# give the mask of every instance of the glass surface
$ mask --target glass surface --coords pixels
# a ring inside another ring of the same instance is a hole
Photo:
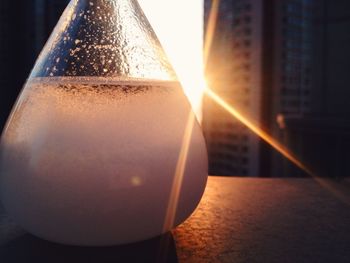
[[[77,0],[71,1],[39,57],[29,78],[11,114],[1,139],[0,163],[2,200],[7,211],[22,227],[33,234],[48,240],[67,244],[95,246],[129,243],[157,236],[182,222],[193,212],[202,196],[207,178],[207,155],[201,128],[193,117],[190,105],[158,41],[137,2],[132,0]]]

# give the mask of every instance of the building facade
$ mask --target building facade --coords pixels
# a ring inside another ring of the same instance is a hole
[[[273,74],[271,85],[272,89],[270,94],[271,100],[270,104],[271,108],[268,114],[270,118],[268,124],[271,135],[296,155],[298,159],[304,161],[304,157],[298,153],[296,143],[284,132],[285,118],[303,118],[311,114],[312,110],[312,98],[315,94],[315,85],[313,73],[314,49],[317,44],[314,37],[315,25],[315,18],[320,6],[319,1],[311,0],[285,0],[283,1],[274,1],[273,14],[273,39],[272,48],[274,51],[272,69]],[[298,169],[279,153],[270,150],[269,173],[273,176],[301,176],[306,175]]]
[[[254,124],[266,131],[279,141],[285,143],[285,136],[280,127],[282,117],[287,116],[303,116],[310,113],[310,100],[313,90],[312,64],[314,17],[317,7],[314,0],[227,0],[221,1],[216,31],[206,70],[207,81],[212,89],[226,101],[250,120]],[[207,97],[203,104],[203,127],[208,146],[210,167],[210,173],[222,175],[255,176],[282,176],[286,160],[233,117]],[[205,4],[206,14],[211,10],[210,0]]]
[[[206,77],[210,88],[238,110],[259,124],[260,118],[261,99],[262,27],[262,1],[240,1],[228,0],[220,2],[219,12],[214,39],[206,68]],[[257,176],[259,172],[260,160],[260,140],[238,121],[206,96],[203,102],[203,128],[207,142],[209,154],[210,170],[211,174],[230,175]],[[211,7],[211,1],[206,1],[205,12],[207,18]]]
[[[317,2],[317,6],[313,13],[314,23],[312,36],[314,40],[312,47],[312,61],[311,74],[313,87],[308,94],[308,107],[299,115],[283,114],[284,126],[280,130],[288,146],[313,170],[316,175],[340,178],[350,175],[350,106],[348,102],[350,95],[350,81],[349,77],[350,61],[350,2],[345,0],[322,0]],[[296,174],[295,168],[288,163],[284,166],[285,174]]]

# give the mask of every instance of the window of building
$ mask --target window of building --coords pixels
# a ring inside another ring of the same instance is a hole
[[[246,36],[247,35],[251,35],[252,31],[250,28],[245,28],[244,32]]]
[[[246,47],[249,47],[251,45],[251,41],[247,39],[248,40],[244,40],[244,42],[243,42]]]
[[[249,24],[249,22],[250,24],[252,20],[251,16],[245,16],[244,19],[245,23]]]

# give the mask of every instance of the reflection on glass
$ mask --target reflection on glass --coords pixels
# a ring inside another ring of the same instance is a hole
[[[153,237],[169,230],[183,221],[193,212],[201,197],[205,186],[207,174],[207,158],[203,136],[198,124],[194,119],[183,171],[180,175],[176,172],[183,145],[183,139],[192,110],[158,41],[136,1],[132,0],[75,0],[70,3],[41,54],[12,112],[1,140],[1,150],[2,198],[7,211],[23,228],[40,237],[57,242],[78,245],[109,245],[133,242]],[[164,228],[174,182],[181,182],[181,189],[176,201],[172,224]],[[180,180],[174,176],[182,176]]]

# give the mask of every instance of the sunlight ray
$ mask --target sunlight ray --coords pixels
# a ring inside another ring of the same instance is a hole
[[[208,87],[204,87],[204,94],[210,98],[214,101],[220,106],[228,112],[235,118],[272,147],[295,165],[305,172],[324,188],[330,192],[340,200],[350,205],[350,196],[345,191],[341,191],[338,186],[326,179],[318,176],[308,167],[293,153],[273,137],[266,132],[262,129],[255,123],[245,116],[234,107],[228,103],[211,89]],[[204,56],[205,68],[206,68],[210,51],[212,44],[216,28],[216,21],[218,16],[219,6],[219,0],[212,0],[209,16],[207,30],[205,35],[204,48]]]
[[[180,194],[187,160],[192,133],[194,125],[196,118],[193,112],[190,111],[186,125],[178,159],[177,163],[173,182],[168,204],[163,230],[165,231],[172,228],[174,226],[176,213]]]

